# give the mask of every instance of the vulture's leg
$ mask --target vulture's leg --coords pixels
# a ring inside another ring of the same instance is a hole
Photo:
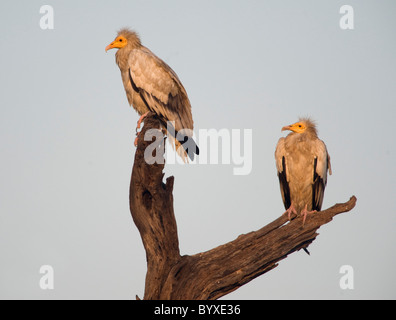
[[[137,123],[136,133],[137,131],[138,133],[138,129],[140,129],[141,125],[141,124],[146,116],[147,116],[149,112],[147,112],[143,114],[139,119]]]
[[[289,222],[291,219],[291,214],[293,213],[297,215],[297,212],[292,202],[290,206],[290,207],[283,213],[288,215]]]
[[[140,129],[141,125],[141,124],[146,116],[147,116],[149,112],[146,112],[146,113],[142,115],[139,119],[137,123],[136,132],[136,136],[138,137],[136,137],[134,142],[134,146],[137,147],[139,133],[141,133],[137,130]]]
[[[307,204],[304,209],[301,212],[302,217],[303,215],[303,226],[304,226],[307,215],[308,214],[316,213],[317,212],[316,210],[310,211],[307,210]]]

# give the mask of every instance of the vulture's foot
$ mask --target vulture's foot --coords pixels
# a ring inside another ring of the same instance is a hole
[[[138,128],[139,129],[141,128],[141,124],[144,120],[144,119],[148,114],[149,112],[144,113],[146,114],[141,115],[141,116],[138,121],[137,123],[136,132],[138,132]]]
[[[289,222],[290,220],[291,222],[291,214],[293,213],[297,215],[297,212],[293,204],[293,202],[290,207],[283,213],[288,215]]]
[[[149,112],[147,112],[142,115],[141,116],[138,121],[137,123],[136,132],[136,137],[134,142],[134,146],[137,147],[139,134],[140,134],[140,131],[138,131],[141,127],[142,122],[144,122],[144,118],[148,115]]]
[[[316,210],[310,211],[307,210],[307,204],[304,209],[301,212],[301,216],[303,216],[303,226],[304,226],[306,218],[308,214],[312,214],[317,212]]]

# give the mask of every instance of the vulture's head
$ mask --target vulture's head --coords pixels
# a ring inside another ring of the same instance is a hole
[[[313,120],[312,120],[308,118],[300,118],[299,121],[293,124],[286,126],[282,127],[282,131],[289,130],[295,133],[301,134],[304,133],[310,133],[316,135],[317,135],[317,132],[316,125]]]
[[[141,45],[140,39],[137,33],[127,28],[122,28],[118,33],[114,41],[112,42],[105,48],[106,52],[109,50],[114,48],[119,49],[123,49],[123,48],[131,50],[140,47]]]

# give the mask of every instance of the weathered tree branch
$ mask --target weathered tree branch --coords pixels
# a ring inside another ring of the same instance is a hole
[[[130,189],[130,208],[133,219],[140,232],[146,253],[147,263],[147,272],[144,299],[191,299],[196,300],[217,299],[233,291],[262,274],[271,270],[277,266],[279,261],[285,258],[291,253],[306,247],[316,239],[319,227],[331,221],[334,216],[353,209],[357,200],[353,195],[347,203],[337,204],[326,210],[308,216],[304,226],[300,217],[293,216],[291,221],[284,215],[257,231],[241,235],[237,239],[208,251],[194,255],[180,256],[176,222],[173,209],[173,190],[174,178],[170,177],[163,183],[163,172],[164,164],[148,164],[143,157],[147,147],[152,141],[144,141],[144,136],[155,130],[160,130],[160,123],[152,113],[145,119],[145,123],[140,135],[133,168]],[[164,153],[164,142],[160,151]]]

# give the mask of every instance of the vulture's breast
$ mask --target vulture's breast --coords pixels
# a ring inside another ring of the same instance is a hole
[[[314,159],[315,157],[313,151],[312,144],[307,141],[296,141],[288,147],[287,154],[287,164],[290,177],[289,178],[289,183],[296,185],[300,188],[304,188],[311,187],[313,181]]]

